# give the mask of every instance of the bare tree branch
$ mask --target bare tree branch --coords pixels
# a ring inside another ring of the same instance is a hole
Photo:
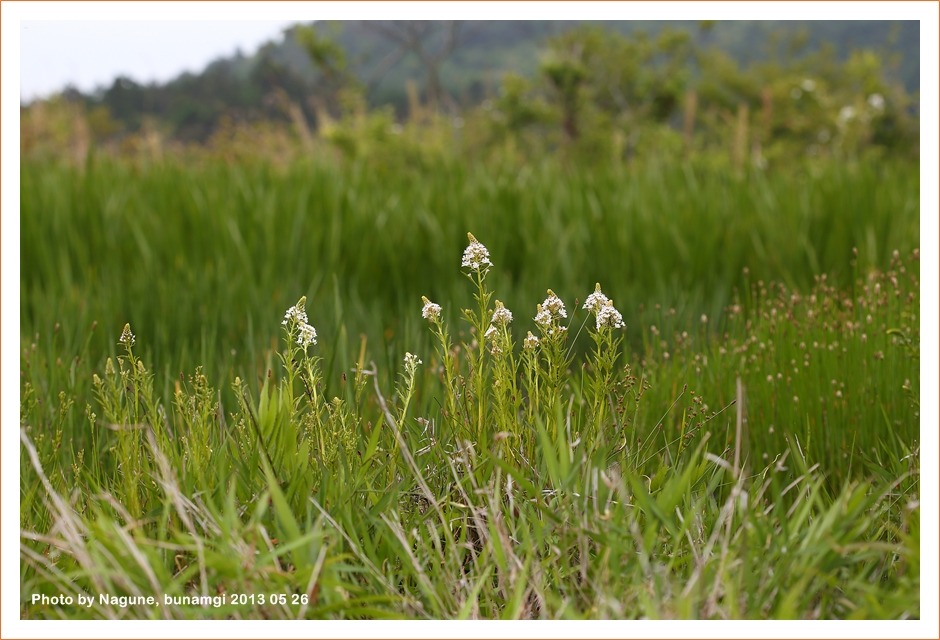
[[[409,53],[413,53],[425,69],[427,81],[426,89],[429,102],[434,108],[445,102],[450,109],[456,108],[456,103],[443,86],[440,79],[440,68],[446,60],[456,49],[460,40],[460,21],[433,22],[417,21],[363,21],[364,26],[398,44],[399,48],[384,58],[379,68],[370,78],[370,85],[374,85]],[[440,45],[434,52],[430,49],[436,35],[442,36]]]

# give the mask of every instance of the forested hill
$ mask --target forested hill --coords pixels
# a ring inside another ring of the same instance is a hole
[[[547,40],[579,26],[590,25],[635,37],[642,33],[654,38],[666,29],[688,32],[697,47],[720,49],[742,65],[770,61],[786,64],[797,58],[830,47],[835,59],[844,59],[851,51],[869,49],[891,57],[890,64],[897,67],[896,75],[910,92],[919,88],[919,26],[918,22],[830,21],[710,21],[494,21],[461,23],[452,36],[447,25],[439,24],[409,31],[409,22],[354,22],[317,24],[318,31],[335,40],[346,53],[347,60],[370,86],[370,97],[377,102],[403,102],[405,79],[414,78],[424,89],[426,80],[421,58],[408,48],[416,39],[431,56],[455,40],[452,51],[444,57],[441,72],[443,85],[456,96],[474,96],[503,71],[513,71],[526,76],[535,73]],[[277,47],[274,53],[305,76],[314,70],[301,49],[290,46],[288,37],[288,44]]]
[[[886,75],[912,92],[919,88],[919,23],[861,21],[769,22],[627,21],[615,22],[532,21],[411,22],[399,21],[317,22],[313,29],[298,24],[249,55],[242,52],[210,63],[200,74],[185,74],[165,84],[143,85],[123,77],[87,96],[69,89],[63,95],[107,116],[108,127],[135,132],[144,121],[157,121],[176,139],[195,142],[209,137],[224,117],[237,120],[284,119],[287,105],[298,105],[310,121],[317,124],[317,95],[336,95],[336,87],[352,80],[371,107],[390,105],[400,117],[407,114],[409,104],[432,102],[458,111],[498,94],[507,71],[529,78],[539,72],[550,42],[565,32],[584,27],[615,31],[641,44],[658,42],[666,34],[682,33],[697,55],[717,53],[741,70],[759,74],[758,65],[799,65],[801,60],[843,61],[859,50],[871,51]],[[689,69],[692,80],[701,70]]]

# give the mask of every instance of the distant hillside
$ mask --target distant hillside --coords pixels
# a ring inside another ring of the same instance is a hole
[[[586,23],[570,21],[489,21],[449,22],[350,21],[317,23],[313,30],[330,63],[337,63],[363,87],[369,106],[392,105],[399,115],[407,113],[409,80],[421,101],[436,93],[453,108],[472,106],[496,94],[506,71],[528,76],[536,74],[548,39]],[[165,84],[140,85],[126,78],[116,79],[112,85],[89,96],[73,91],[65,97],[84,102],[90,111],[102,106],[119,129],[135,132],[145,120],[157,120],[179,140],[204,141],[224,119],[286,119],[286,105],[298,105],[311,123],[317,120],[313,102],[331,80],[311,60],[309,52],[298,40],[299,27],[293,27],[252,54],[216,60],[198,74],[185,74]],[[640,31],[653,36],[668,28],[688,32],[697,50],[721,49],[744,67],[760,61],[788,62],[827,48],[835,59],[844,59],[852,50],[871,49],[888,63],[893,81],[901,81],[910,92],[919,88],[919,23],[911,22],[844,21],[840,22],[767,22],[623,21],[589,23],[635,37]]]
[[[704,23],[697,21],[478,21],[459,24],[456,47],[442,66],[441,73],[446,89],[457,98],[476,99],[486,87],[494,85],[502,73],[511,71],[530,76],[537,70],[540,53],[547,39],[584,24],[592,24],[628,35],[644,32],[653,37],[665,28],[688,31],[698,47],[713,47],[724,51],[743,64],[774,59],[781,62],[831,46],[836,59],[844,59],[849,52],[860,49],[875,50],[896,58],[897,76],[910,92],[919,89],[920,25],[915,21],[899,22],[845,21],[798,21],[776,22],[737,21]],[[397,25],[402,32],[402,23],[360,22],[317,23],[316,27],[319,32],[335,39],[347,53],[347,57],[359,77],[370,81],[370,101],[376,104],[404,102],[404,82],[411,77],[424,89],[424,78],[419,58],[412,53],[406,54],[379,77],[375,78],[393,58],[402,45],[387,35],[390,25]],[[300,49],[292,46],[289,36],[280,47],[288,63],[301,75],[310,75],[314,69]],[[441,45],[443,28],[428,30],[429,49],[433,50]]]

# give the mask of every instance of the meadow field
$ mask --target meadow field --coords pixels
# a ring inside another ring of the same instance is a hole
[[[21,616],[25,619],[707,618],[904,619],[920,617],[919,503],[920,375],[919,163],[890,157],[795,161],[771,170],[730,168],[692,160],[580,164],[551,157],[528,163],[452,158],[426,164],[329,158],[235,163],[206,158],[136,161],[92,153],[79,164],[24,157],[20,184]]]

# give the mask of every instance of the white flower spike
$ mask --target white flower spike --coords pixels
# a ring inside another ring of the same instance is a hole
[[[303,323],[298,326],[297,344],[305,348],[311,345],[315,345],[317,342],[317,334],[315,328],[309,324]]]
[[[305,349],[309,346],[317,344],[317,333],[314,327],[308,323],[308,317],[305,310],[306,296],[302,296],[295,305],[289,308],[285,313],[282,325],[286,325],[292,336],[296,335],[296,343],[300,346]],[[292,333],[296,330],[296,334]]]
[[[481,271],[485,272],[492,265],[487,248],[475,238],[472,234],[468,232],[468,239],[469,243],[464,252],[461,265],[474,271]]]
[[[523,341],[523,347],[528,350],[534,350],[539,344],[539,338],[535,336],[529,331],[526,337]]]
[[[621,328],[625,327],[621,313],[614,307],[612,300],[607,300],[596,314],[596,327],[599,331],[602,327]]]
[[[601,309],[610,300],[602,293],[600,284],[596,282],[595,291],[588,296],[582,308],[589,310],[597,314]]]
[[[512,313],[504,305],[501,301],[497,300],[495,302],[495,310],[491,319],[491,324],[504,327],[511,323],[513,318]]]
[[[293,320],[301,324],[305,324],[309,321],[305,310],[306,296],[302,296],[299,301],[285,312],[284,319],[281,325],[288,325],[289,321]]]
[[[537,314],[534,319],[537,325],[545,329],[551,326],[552,322],[552,314],[548,310],[544,308],[542,304],[537,304]]]
[[[404,357],[404,362],[406,370],[411,371],[415,371],[418,365],[422,364],[422,360],[417,356],[407,351]]]
[[[135,342],[135,337],[131,331],[130,324],[126,323],[121,335],[119,339],[119,343],[127,347],[133,346]]]
[[[426,297],[422,295],[422,300],[424,304],[422,311],[422,317],[430,322],[439,322],[442,310],[441,306],[432,302]]]
[[[558,320],[562,318],[567,318],[567,313],[563,301],[550,289],[547,290],[548,297],[543,302],[541,306],[543,310],[547,311],[551,316],[553,320]]]

